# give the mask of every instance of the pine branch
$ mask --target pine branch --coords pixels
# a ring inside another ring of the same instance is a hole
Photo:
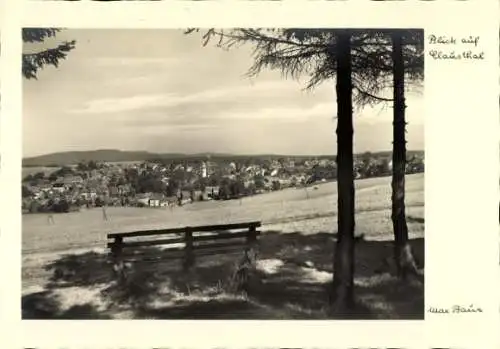
[[[381,97],[379,96],[374,95],[368,92],[363,90],[356,86],[353,86],[353,90],[354,89],[359,93],[364,96],[378,101],[385,102],[390,102],[394,101],[394,99]]]
[[[355,86],[355,100],[360,106],[392,101],[392,99],[380,97],[379,93],[392,85],[392,51],[390,35],[396,30],[404,37],[403,56],[406,75],[411,83],[418,84],[423,78],[423,31],[410,29],[300,29],[295,28],[287,29],[247,29],[217,30],[212,28],[207,30],[202,36],[204,47],[213,39],[217,39],[217,46],[228,50],[236,45],[248,44],[253,46],[253,63],[247,72],[247,76],[257,76],[263,69],[279,70],[283,77],[297,79],[302,76],[310,76],[304,89],[311,90],[323,82],[335,78],[337,71],[335,62],[337,33],[342,30],[347,30],[351,33],[352,59],[352,79]],[[200,31],[200,29],[189,29],[184,33],[189,34]]]
[[[28,43],[42,42],[47,38],[53,37],[62,29],[54,28],[23,28],[22,31],[22,38],[23,42]]]
[[[69,51],[75,48],[76,41],[72,41],[70,42],[65,42],[59,45],[55,48],[48,49],[40,52],[29,54],[23,54],[22,59],[22,72],[24,77],[28,79],[37,79],[37,75],[38,71],[46,65],[51,65],[58,68],[60,60],[65,59]]]

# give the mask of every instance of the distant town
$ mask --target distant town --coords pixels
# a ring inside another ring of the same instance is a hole
[[[72,212],[87,208],[113,206],[126,206],[152,208],[171,208],[188,204],[198,201],[223,200],[231,200],[292,187],[298,188],[312,186],[319,182],[334,181],[336,177],[336,156],[307,157],[303,156],[206,156],[182,158],[180,155],[170,159],[154,159],[142,161],[125,161],[115,162],[89,160],[61,166],[46,167],[37,171],[36,166],[22,179],[22,213]],[[354,174],[356,179],[387,176],[391,175],[392,167],[391,152],[367,153],[355,155]],[[424,152],[408,152],[406,170],[407,174],[424,172]]]

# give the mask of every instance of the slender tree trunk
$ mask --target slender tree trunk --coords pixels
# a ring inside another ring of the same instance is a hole
[[[395,260],[398,276],[405,280],[409,274],[418,275],[418,270],[416,265],[411,247],[409,243],[408,230],[405,213],[405,171],[406,167],[405,112],[404,70],[403,51],[403,41],[400,33],[394,31],[392,38],[393,77],[394,81],[393,138],[392,199],[392,218],[395,241]]]
[[[334,271],[332,297],[332,309],[334,313],[345,316],[354,305],[354,227],[355,223],[354,216],[354,185],[353,162],[353,126],[351,62],[351,34],[346,31],[341,31],[337,36],[337,46],[335,56],[337,67],[336,93],[337,97],[337,160],[338,210],[338,236],[334,259]]]

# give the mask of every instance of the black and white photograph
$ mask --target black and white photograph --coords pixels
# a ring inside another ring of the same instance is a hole
[[[286,28],[72,29],[27,27],[22,29],[23,50],[22,55],[22,319],[327,319],[424,320],[424,31],[420,28]]]

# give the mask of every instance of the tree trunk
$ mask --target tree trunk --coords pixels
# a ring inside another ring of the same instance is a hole
[[[409,243],[408,230],[405,213],[405,171],[406,167],[405,112],[404,70],[403,51],[403,40],[400,33],[396,32],[392,34],[393,84],[394,82],[393,134],[392,199],[392,218],[395,241],[395,262],[399,278],[406,279],[409,274],[418,275],[418,270],[416,265],[411,247]]]
[[[340,31],[337,36],[337,45],[335,56],[337,67],[336,92],[337,96],[337,155],[338,215],[338,234],[334,260],[334,270],[332,296],[332,311],[339,315],[347,315],[354,305],[354,227],[355,223],[354,216],[354,185],[353,162],[353,126],[351,60],[351,34],[346,31]]]

